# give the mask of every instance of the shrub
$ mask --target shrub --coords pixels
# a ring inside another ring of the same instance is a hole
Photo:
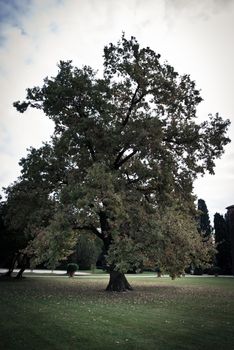
[[[73,277],[75,273],[78,269],[79,268],[77,264],[75,263],[69,263],[67,266],[67,275],[68,273],[69,277]]]

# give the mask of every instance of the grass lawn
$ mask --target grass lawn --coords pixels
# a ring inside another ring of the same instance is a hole
[[[132,349],[163,350],[191,349],[202,350],[230,350],[234,348],[234,278],[196,277],[186,277],[173,281],[168,278],[127,277],[134,288],[134,292],[120,293],[109,293],[104,291],[107,281],[106,275],[96,277],[92,276],[70,278],[66,277],[27,277],[19,281],[13,280],[0,282],[0,349],[9,350],[36,350],[42,349],[71,350],[96,349],[105,350],[119,349],[128,350]]]

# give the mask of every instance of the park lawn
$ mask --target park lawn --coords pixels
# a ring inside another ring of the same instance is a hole
[[[185,277],[173,281],[168,278],[127,277],[135,291],[124,293],[111,293],[103,291],[108,281],[107,276],[73,277],[46,277],[26,277],[19,281],[13,280],[0,282],[0,349],[11,350],[22,350],[53,349],[60,350],[77,349],[82,350],[103,349],[140,350],[144,349],[161,350],[194,349],[199,350],[232,350],[234,345],[234,278],[196,277]]]

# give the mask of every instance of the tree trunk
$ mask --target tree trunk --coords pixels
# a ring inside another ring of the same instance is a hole
[[[22,278],[23,272],[24,272],[26,268],[29,263],[29,256],[28,258],[26,254],[24,254],[22,259],[21,266],[21,267],[18,273],[15,278],[18,279]]]
[[[11,277],[14,269],[15,267],[15,265],[19,257],[19,253],[15,253],[10,262],[10,265],[8,270],[4,275],[4,277]]]
[[[110,271],[110,278],[106,291],[121,292],[123,292],[129,290],[133,290],[133,289],[127,280],[124,274],[125,273],[123,273],[116,271]]]
[[[15,277],[17,279],[18,279],[22,278],[23,272],[24,272],[26,267],[24,266],[25,267],[21,267],[19,271]]]

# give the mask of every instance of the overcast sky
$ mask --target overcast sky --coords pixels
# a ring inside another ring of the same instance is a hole
[[[229,137],[234,140],[234,98],[233,94],[234,72],[234,0],[0,0],[0,86],[1,92],[0,115],[0,187],[6,186],[13,182],[21,172],[17,162],[28,153],[26,149],[31,146],[38,147],[49,138],[53,131],[53,124],[39,111],[30,110],[21,116],[13,107],[12,102],[25,98],[25,89],[42,83],[43,77],[56,75],[58,61],[71,59],[75,65],[89,64],[96,69],[102,66],[103,46],[111,42],[116,42],[121,36],[123,30],[127,37],[136,36],[141,46],[149,46],[171,64],[180,73],[188,73],[195,80],[204,100],[198,109],[199,120],[206,120],[209,113],[219,112],[225,119],[229,118],[233,123],[229,130]],[[196,181],[194,191],[198,198],[202,198],[206,201],[212,222],[214,212],[225,213],[225,207],[234,204],[234,151],[232,142],[226,148],[225,156],[218,160],[214,176],[207,175]]]

